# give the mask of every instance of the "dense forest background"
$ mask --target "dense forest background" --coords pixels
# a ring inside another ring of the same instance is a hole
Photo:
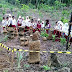
[[[60,20],[64,22],[65,23],[69,21],[71,12],[72,12],[72,0],[0,0],[0,22],[2,20],[2,16],[6,14],[7,13],[11,13],[11,14],[16,16],[17,19],[19,16],[20,15],[25,17],[27,15],[34,17],[37,17],[38,19],[38,17],[44,20],[47,18],[51,19],[53,21],[51,22],[58,20]]]

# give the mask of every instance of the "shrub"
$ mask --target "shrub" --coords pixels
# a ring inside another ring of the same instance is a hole
[[[45,32],[42,31],[41,34],[42,37],[48,37],[49,35]]]
[[[66,39],[64,38],[60,38],[60,41],[63,46],[66,42]]]
[[[28,5],[30,8],[35,9],[35,6],[33,4],[29,3]]]
[[[68,14],[68,11],[67,10],[63,10],[62,13],[63,15]]]
[[[24,10],[28,10],[29,8],[29,6],[24,4],[20,4],[22,5],[22,8],[20,9]]]
[[[55,39],[56,35],[52,35],[53,39],[53,42],[55,42]]]
[[[64,19],[63,22],[64,23],[68,23],[69,22],[68,19]]]
[[[2,17],[0,17],[0,21],[2,21]]]
[[[6,13],[5,8],[2,12],[3,15]]]
[[[2,5],[0,3],[0,8],[2,8]]]
[[[50,70],[52,69],[50,67],[49,68],[47,64],[46,67],[44,64],[43,67],[45,71]]]

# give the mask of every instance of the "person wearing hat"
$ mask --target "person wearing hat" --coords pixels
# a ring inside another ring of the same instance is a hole
[[[20,15],[17,21],[17,25],[20,26],[22,25],[22,19]]]
[[[69,27],[68,23],[65,23],[62,30],[64,34],[64,36],[67,40],[68,35],[68,31]]]
[[[37,28],[40,33],[41,27],[40,18],[39,20],[38,18]]]
[[[27,17],[26,15],[26,20],[25,21],[26,25],[25,29],[28,29],[25,31],[28,31],[31,24],[31,22],[28,15]]]
[[[48,29],[52,28],[51,27],[50,23],[49,25],[49,20],[48,19],[46,20],[45,29],[47,29],[46,32],[48,35],[49,31]]]
[[[9,15],[9,21],[11,25],[12,23],[12,17],[10,13]]]

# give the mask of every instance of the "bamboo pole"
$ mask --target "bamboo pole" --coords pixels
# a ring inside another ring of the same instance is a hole
[[[13,47],[12,54],[12,60],[11,65],[12,71],[10,72],[13,72],[13,67],[14,55],[14,49]]]

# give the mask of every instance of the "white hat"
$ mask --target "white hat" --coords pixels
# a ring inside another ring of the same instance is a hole
[[[63,27],[63,22],[62,21],[58,21],[57,24],[60,25],[60,23]]]
[[[8,15],[11,16],[11,14]]]
[[[21,18],[24,19],[24,17]]]
[[[29,20],[29,16],[26,16],[26,20],[28,18]]]
[[[39,17],[38,20],[39,21],[40,21]]]
[[[44,21],[41,22],[44,24]]]
[[[18,17],[21,18],[21,16]]]

